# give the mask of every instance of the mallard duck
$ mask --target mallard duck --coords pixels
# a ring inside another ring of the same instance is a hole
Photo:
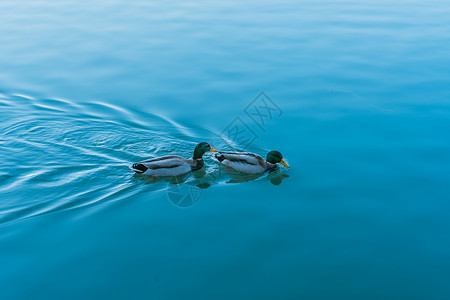
[[[195,147],[192,159],[188,159],[175,155],[171,155],[159,157],[135,163],[131,166],[131,170],[137,173],[146,175],[157,176],[177,176],[193,171],[201,169],[204,165],[203,156],[207,151],[215,152],[219,152],[205,142],[201,142]]]
[[[237,171],[248,174],[257,174],[262,173],[266,171],[271,171],[275,169],[277,163],[280,163],[289,169],[289,166],[284,160],[280,152],[275,150],[268,152],[266,160],[258,154],[246,152],[225,152],[219,151],[219,153],[215,155],[216,158],[220,163]]]

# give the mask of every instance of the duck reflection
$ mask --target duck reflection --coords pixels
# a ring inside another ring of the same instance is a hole
[[[224,171],[231,179],[228,180],[227,183],[239,183],[252,181],[256,180],[265,176],[273,185],[277,185],[281,184],[282,180],[289,177],[289,175],[280,172],[274,171],[268,173],[252,174],[247,174],[239,172],[227,167],[223,167]]]
[[[134,174],[132,177],[133,179],[145,182],[147,184],[152,184],[163,181],[172,185],[176,185],[186,183],[197,187],[201,189],[205,189],[209,188],[213,185],[221,182],[224,183],[240,183],[253,181],[266,178],[274,185],[280,185],[284,179],[290,177],[281,170],[276,170],[267,173],[253,174],[246,174],[225,166],[223,166],[208,172],[203,168],[193,172],[178,176],[155,177],[138,174]],[[195,179],[188,181],[192,174]]]
[[[185,174],[178,176],[162,176],[158,177],[139,174],[135,173],[134,175],[133,173],[132,179],[142,181],[146,184],[153,184],[159,182],[163,182],[161,181],[167,182],[171,184],[178,184],[185,183],[188,178],[189,178],[189,174]]]

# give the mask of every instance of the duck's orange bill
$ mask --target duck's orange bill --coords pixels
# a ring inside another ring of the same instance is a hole
[[[288,165],[284,159],[283,158],[280,162],[281,164],[288,168],[290,168],[290,166]]]
[[[209,151],[214,152],[219,152],[219,151],[211,147]]]

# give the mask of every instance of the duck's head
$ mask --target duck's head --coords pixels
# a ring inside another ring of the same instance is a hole
[[[273,150],[274,151],[270,151],[267,155],[267,159],[266,159],[268,162],[273,164],[280,163],[286,167],[288,168],[290,167],[284,160],[282,155],[279,151]]]
[[[202,143],[197,144],[194,150],[193,160],[194,159],[202,158],[202,157],[205,153],[209,151],[214,152],[219,152],[219,151],[211,147],[208,143],[204,142],[200,142]]]

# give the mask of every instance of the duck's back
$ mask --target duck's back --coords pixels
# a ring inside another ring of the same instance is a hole
[[[267,162],[259,155],[254,153],[244,152],[221,152],[215,156],[222,164],[231,168],[237,171],[249,174],[256,174],[261,173],[267,170],[268,166]]]
[[[172,155],[167,156],[159,157],[143,161],[132,165],[132,170],[138,173],[146,175],[163,176],[177,176],[188,172],[192,169],[189,163],[189,160],[184,158],[180,156]]]

